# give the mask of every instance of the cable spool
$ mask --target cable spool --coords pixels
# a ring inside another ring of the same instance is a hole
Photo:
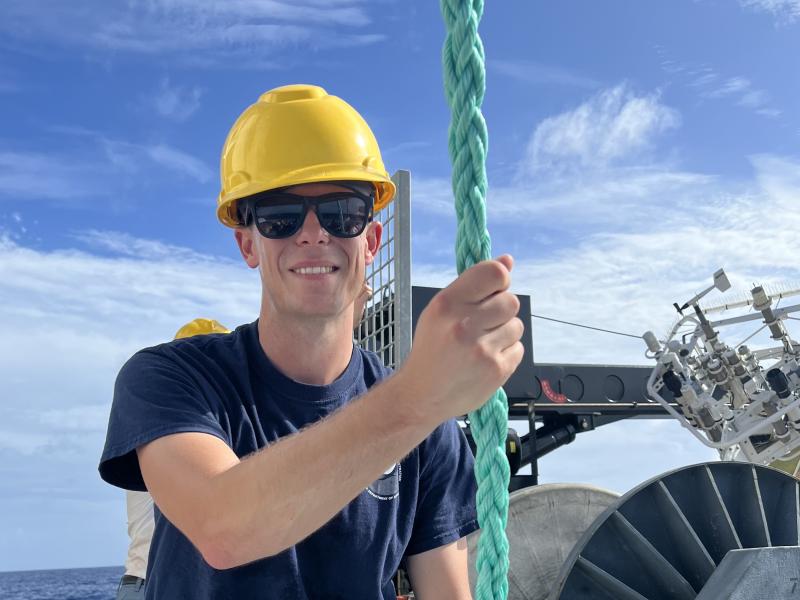
[[[800,552],[800,482],[782,471],[758,465],[735,462],[713,462],[679,469],[653,479],[629,492],[597,518],[577,543],[563,567],[549,600],[694,600],[730,550],[794,546],[793,552]],[[758,573],[748,572],[747,577],[758,577]]]
[[[512,493],[509,498],[509,512],[506,530],[509,546],[508,600],[546,600],[551,590],[558,580],[559,571],[575,544],[595,519],[618,500],[618,494],[588,485],[576,484],[545,484],[522,489]],[[475,568],[480,530],[468,535],[470,580],[474,594],[477,575]]]

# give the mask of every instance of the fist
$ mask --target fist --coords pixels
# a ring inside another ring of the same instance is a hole
[[[401,372],[415,393],[408,400],[414,404],[414,412],[435,424],[478,408],[504,383],[517,367],[523,356],[523,346],[520,341],[524,328],[522,321],[516,317],[519,310],[519,300],[509,290],[513,257],[505,255],[495,260],[484,261],[463,272],[455,281],[436,295],[419,317],[415,333],[413,347]]]

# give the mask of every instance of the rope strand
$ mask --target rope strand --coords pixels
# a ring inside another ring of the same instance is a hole
[[[486,154],[488,147],[488,135],[481,108],[485,90],[484,49],[478,33],[478,24],[483,13],[483,0],[441,0],[440,4],[447,31],[442,53],[445,93],[452,115],[448,135],[449,152],[453,167],[452,180],[457,220],[456,253],[458,273],[462,272],[477,262],[491,258],[491,242],[486,226]],[[478,579],[475,589],[477,600],[506,600],[508,592],[508,543],[505,531],[508,509],[508,487],[510,471],[505,449],[507,431],[508,401],[501,387],[483,406],[468,415],[477,446],[475,470],[478,487],[476,501],[481,532],[476,566]]]

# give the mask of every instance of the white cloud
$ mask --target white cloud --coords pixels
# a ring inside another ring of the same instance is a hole
[[[37,418],[44,428],[55,429],[65,431],[74,431],[85,432],[89,431],[100,432],[105,432],[108,422],[108,407],[107,403],[87,405],[79,405],[60,408],[49,409],[37,414]]]
[[[782,111],[772,105],[772,98],[766,90],[758,89],[749,78],[741,76],[726,77],[707,64],[695,65],[680,63],[664,58],[661,63],[663,70],[696,91],[701,98],[719,101],[723,100],[732,101],[735,105],[753,110],[757,114],[770,118],[775,118],[781,115]],[[661,56],[665,56],[666,52],[661,46],[656,49]]]
[[[178,259],[191,263],[208,263],[217,261],[221,264],[226,264],[225,260],[198,253],[190,249],[165,243],[161,241],[137,238],[124,232],[89,230],[76,233],[73,237],[89,247],[112,252],[118,255],[146,260],[155,260]]]
[[[755,110],[757,114],[773,118],[781,115],[781,111],[771,107],[771,97],[765,90],[755,89],[747,78],[739,77],[734,77],[727,80],[721,85],[712,85],[713,81],[706,81],[701,77],[694,83],[703,90],[700,96],[713,99],[729,97],[735,99],[736,105]]]
[[[43,434],[30,432],[25,433],[9,430],[0,430],[0,450],[11,450],[23,456],[30,456],[46,446],[50,440],[49,436]]]
[[[539,85],[554,85],[592,89],[601,86],[597,80],[575,73],[565,68],[528,61],[489,59],[486,64],[490,72],[495,72],[523,83]]]
[[[92,165],[84,163],[73,157],[36,152],[14,151],[0,151],[0,194],[15,199],[30,197],[37,197],[58,200],[69,200],[93,194],[96,190],[91,182],[95,180],[91,175],[96,172]]]
[[[685,301],[707,285],[713,271],[724,266],[737,292],[748,293],[754,281],[771,286],[800,279],[797,258],[800,248],[796,233],[800,228],[800,158],[766,154],[749,157],[753,172],[734,179],[683,170],[634,151],[650,144],[657,133],[676,125],[679,117],[652,95],[636,98],[623,85],[600,93],[573,111],[545,119],[534,131],[518,178],[507,186],[490,185],[487,200],[488,225],[493,237],[493,255],[511,251],[516,260],[513,277],[515,291],[532,295],[535,313],[636,335],[651,329],[661,336],[676,320],[672,302]],[[429,265],[414,265],[414,283],[445,286],[454,274],[455,213],[449,181],[443,179],[413,180],[415,233],[414,256],[428,255]],[[537,320],[533,322],[536,358],[546,362],[646,364],[643,341]],[[731,92],[745,90],[749,84],[743,81],[728,82]],[[535,170],[547,160],[561,168]],[[610,139],[619,142],[605,151]]]
[[[644,167],[608,168],[599,172],[576,174],[569,177],[537,177],[527,184],[522,179],[515,186],[490,188],[488,195],[488,213],[490,219],[506,219],[544,220],[553,226],[591,228],[605,227],[612,223],[639,224],[636,218],[658,206],[670,206],[674,209],[685,209],[694,204],[700,194],[707,192],[716,178],[702,174],[654,166]]]
[[[800,267],[796,261],[800,248],[796,233],[800,226],[800,216],[796,209],[800,202],[800,160],[761,154],[751,158],[755,175],[752,183],[720,190],[714,198],[710,184],[700,189],[704,193],[688,195],[684,201],[643,203],[635,210],[630,210],[634,203],[621,198],[622,210],[615,210],[611,202],[606,207],[615,216],[612,220],[591,209],[592,198],[568,208],[584,222],[585,228],[578,236],[560,241],[555,250],[537,247],[520,256],[514,271],[515,289],[532,294],[537,313],[638,335],[650,328],[661,334],[675,318],[672,302],[685,300],[709,284],[712,272],[724,266],[736,291],[748,292],[753,282],[773,285],[800,279]],[[644,349],[642,342],[536,321],[535,345],[540,359],[551,362],[641,362]],[[520,220],[503,232],[526,227]],[[565,216],[557,212],[550,217],[557,222]],[[535,228],[542,219],[532,219],[528,227]]]
[[[23,0],[11,0],[4,5],[4,18],[0,26],[8,34],[29,44],[56,44],[88,48],[108,59],[108,50],[123,53],[170,56],[182,64],[232,68],[267,67],[278,65],[276,52],[299,44],[316,48],[372,44],[385,38],[375,31],[373,22],[361,1],[322,3],[312,1],[282,2],[272,0],[235,0],[224,2],[177,0],[149,0],[145,2],[112,3],[95,0],[83,3],[79,9],[54,0],[45,0],[34,6]]]
[[[774,15],[779,23],[791,24],[800,18],[800,0],[740,0],[740,4],[744,7],[759,12],[765,12]]]
[[[528,174],[566,170],[577,167],[584,168],[604,168],[613,163],[636,157],[651,146],[654,138],[659,134],[680,124],[680,113],[660,103],[658,94],[636,96],[625,83],[597,94],[575,109],[546,119],[539,124],[528,143],[526,155],[521,166],[521,174]]]
[[[510,187],[489,189],[488,220],[493,236],[493,253],[510,252],[517,257],[513,277],[515,291],[532,295],[535,313],[637,335],[651,329],[661,336],[676,319],[672,303],[686,300],[709,284],[713,271],[724,266],[737,292],[748,293],[754,282],[771,285],[800,280],[800,270],[796,258],[800,252],[796,231],[800,230],[800,158],[769,155],[751,156],[752,176],[731,182],[707,175],[650,167],[607,169],[587,178],[573,180],[557,178],[542,182],[542,177]],[[416,221],[424,220],[423,232],[414,236],[415,256],[430,256],[430,265],[414,265],[414,283],[443,286],[452,279],[455,216],[449,189],[444,180],[414,181]],[[536,358],[547,362],[578,362],[647,364],[642,341],[537,320],[533,323]],[[708,300],[715,303],[720,297],[712,295]]]
[[[211,168],[199,159],[184,151],[163,143],[143,144],[107,138],[102,134],[98,134],[97,139],[98,144],[102,148],[106,159],[115,169],[127,173],[137,173],[147,170],[154,164],[166,170],[178,173],[202,183],[210,181],[214,173]]]
[[[152,160],[170,170],[182,173],[201,183],[205,183],[211,180],[213,172],[205,163],[191,155],[182,151],[164,144],[157,144],[144,147],[147,154]]]
[[[163,143],[144,144],[108,138],[103,133],[77,128],[55,128],[52,132],[90,140],[90,147],[75,146],[69,154],[61,152],[32,152],[16,150],[0,150],[0,196],[15,200],[31,198],[61,201],[75,201],[103,194],[108,194],[119,186],[119,175],[132,175],[147,172],[147,177],[152,177],[154,166],[204,184],[211,181],[215,171],[201,160],[185,151]]]
[[[735,77],[729,79],[722,85],[706,93],[707,97],[721,97],[739,93],[750,89],[751,85],[750,81],[742,77]],[[695,81],[698,84],[702,83],[706,80],[702,77]]]
[[[169,78],[165,77],[161,80],[159,88],[152,96],[146,99],[146,103],[154,108],[157,114],[163,117],[181,122],[185,121],[195,113],[200,107],[200,100],[204,91],[198,87],[187,88],[183,86],[170,84]]]

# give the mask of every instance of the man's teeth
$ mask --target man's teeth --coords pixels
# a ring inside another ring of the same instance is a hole
[[[307,267],[294,269],[295,272],[299,274],[320,274],[331,273],[334,271],[334,267],[327,266],[329,267]]]

